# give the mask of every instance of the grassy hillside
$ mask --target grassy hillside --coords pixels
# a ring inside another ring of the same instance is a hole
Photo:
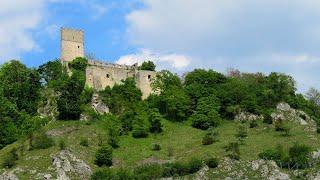
[[[136,139],[130,135],[124,135],[120,137],[119,148],[115,149],[113,154],[114,168],[127,167],[133,167],[142,163],[157,161],[161,162],[170,161],[186,161],[194,157],[200,158],[207,155],[212,155],[221,159],[226,156],[225,146],[232,142],[237,141],[235,136],[239,123],[226,121],[220,126],[216,128],[219,133],[219,141],[207,146],[202,145],[202,139],[206,132],[191,127],[190,122],[178,123],[164,120],[163,123],[163,132],[158,135],[150,135],[146,138]],[[64,140],[67,148],[80,159],[84,160],[93,170],[99,169],[94,163],[95,153],[99,147],[99,141],[106,141],[107,133],[108,119],[91,122],[69,121],[56,121],[51,123],[44,127],[45,131],[49,132],[55,140],[56,145],[48,149],[40,150],[25,150],[23,157],[18,160],[16,165],[13,169],[18,167],[22,169],[27,170],[16,174],[20,179],[28,179],[35,176],[39,173],[53,173],[54,169],[49,168],[52,164],[52,155],[56,154],[59,150],[58,142]],[[259,126],[248,130],[248,136],[240,147],[241,160],[253,160],[258,159],[258,155],[261,151],[275,147],[279,144],[289,147],[296,142],[306,144],[314,148],[320,148],[319,135],[314,132],[306,132],[302,126],[294,123],[289,124],[291,127],[290,136],[286,137],[275,131],[273,125],[266,125],[259,121]],[[0,151],[0,162],[3,162],[5,155],[14,147],[19,147],[22,143],[27,144],[27,142],[22,139],[6,147]],[[158,143],[162,146],[160,151],[151,151],[151,143]],[[79,145],[82,139],[88,139],[89,147]]]

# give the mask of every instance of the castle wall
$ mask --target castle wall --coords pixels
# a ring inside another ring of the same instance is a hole
[[[137,63],[131,66],[114,64],[107,63],[94,60],[88,60],[88,66],[86,70],[86,85],[93,88],[98,90],[102,90],[108,86],[112,87],[116,84],[121,84],[121,81],[131,77],[135,78],[136,83],[137,87],[141,90],[143,95],[143,99],[147,98],[152,92],[151,85],[151,81],[155,76],[157,72],[149,71],[142,71],[138,70]],[[82,30],[67,29],[61,28],[61,62],[66,65],[70,62],[77,57],[84,57],[84,34]]]

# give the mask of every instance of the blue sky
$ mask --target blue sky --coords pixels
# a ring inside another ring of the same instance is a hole
[[[30,67],[35,67],[49,60],[59,58],[60,52],[60,27],[67,27],[76,28],[85,30],[85,51],[93,54],[99,59],[111,62],[130,64],[147,60],[154,60],[160,69],[168,69],[181,74],[194,68],[210,68],[224,73],[229,68],[235,68],[245,72],[261,72],[268,73],[274,71],[290,74],[296,79],[299,90],[303,92],[312,86],[319,88],[320,49],[320,1],[313,0],[215,0],[67,0],[0,0],[0,63],[13,59],[19,59]]]

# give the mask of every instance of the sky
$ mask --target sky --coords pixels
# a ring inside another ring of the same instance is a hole
[[[296,79],[298,90],[303,93],[311,87],[320,88],[320,1],[315,0],[176,0],[33,0],[0,0],[0,64],[12,59],[18,59],[30,67],[36,67],[50,60],[54,60],[60,56],[60,27],[66,27],[80,29],[85,31],[85,53],[94,55],[98,59],[108,62],[127,64],[140,63],[146,60],[153,60],[159,69],[167,69],[180,74],[196,68],[212,69],[224,73],[230,68],[238,69],[243,72],[262,72],[267,74],[271,72],[281,72],[291,75]]]

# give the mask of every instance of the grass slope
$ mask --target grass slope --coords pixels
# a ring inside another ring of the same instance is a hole
[[[163,121],[163,133],[156,135],[149,135],[149,137],[141,139],[135,139],[130,135],[120,136],[120,147],[114,150],[114,159],[116,167],[132,167],[149,158],[154,157],[159,160],[178,161],[186,161],[194,157],[202,157],[206,155],[212,155],[222,159],[226,154],[224,147],[229,143],[238,140],[234,136],[237,132],[238,123],[226,121],[220,126],[217,129],[219,133],[219,141],[211,145],[205,146],[202,145],[202,138],[206,132],[191,127],[189,122],[182,123],[178,123],[167,121]],[[75,121],[58,121],[48,124],[45,128],[46,131],[52,130],[64,132],[61,136],[55,136],[54,138],[56,145],[48,149],[40,150],[24,151],[24,156],[17,161],[17,167],[28,170],[17,174],[22,179],[28,179],[35,176],[38,172],[52,172],[55,170],[50,168],[52,161],[52,155],[56,154],[59,150],[58,143],[62,138],[65,141],[67,149],[70,149],[78,158],[83,160],[94,170],[99,169],[94,164],[95,151],[99,148],[99,138],[106,142],[108,121],[102,120],[90,123]],[[258,155],[261,151],[275,147],[280,143],[285,147],[290,147],[295,142],[307,144],[313,148],[320,148],[319,134],[304,131],[302,125],[291,124],[290,137],[283,137],[280,133],[275,131],[273,125],[266,125],[259,121],[259,126],[253,129],[249,129],[248,136],[244,144],[240,146],[241,159],[248,160],[258,159]],[[13,147],[18,147],[23,143],[28,144],[22,139],[6,147],[0,151],[0,163],[2,163],[5,156]],[[151,143],[158,143],[162,146],[160,151],[151,151]],[[89,147],[80,146],[80,140],[86,137],[89,141]],[[169,151],[172,151],[172,156],[169,156]],[[31,172],[35,169],[37,173]]]

